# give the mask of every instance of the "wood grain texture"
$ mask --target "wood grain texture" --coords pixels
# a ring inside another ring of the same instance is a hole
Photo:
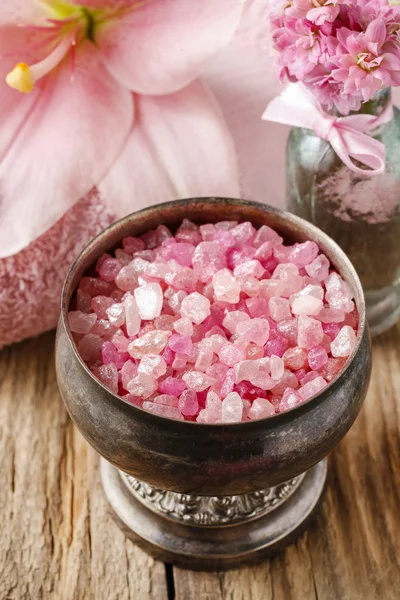
[[[54,335],[48,334],[0,352],[0,504],[2,511],[0,526],[0,599],[21,600],[88,600],[168,600],[168,595],[165,566],[153,560],[125,539],[108,514],[98,475],[98,459],[68,419],[59,396],[55,379],[53,349]],[[400,326],[375,341],[373,376],[367,401],[355,425],[331,456],[328,489],[318,518],[307,534],[280,556],[258,566],[225,573],[197,573],[173,568],[175,600],[398,600],[400,596]]]

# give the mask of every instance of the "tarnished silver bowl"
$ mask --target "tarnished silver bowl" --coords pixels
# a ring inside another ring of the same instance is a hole
[[[371,368],[370,343],[361,284],[351,263],[337,245],[319,229],[297,217],[259,203],[223,198],[200,198],[165,203],[132,214],[117,222],[93,239],[77,258],[67,275],[62,296],[62,312],[57,333],[56,360],[59,387],[69,414],[86,439],[103,456],[102,475],[106,493],[121,524],[132,538],[161,559],[193,568],[227,568],[276,553],[299,533],[315,509],[323,490],[326,476],[326,456],[346,434],[357,416],[367,391]],[[67,315],[71,299],[80,279],[93,265],[103,252],[113,249],[124,236],[141,234],[162,223],[173,229],[186,217],[197,223],[215,222],[223,220],[249,220],[257,227],[267,223],[289,242],[314,240],[353,290],[360,320],[356,347],[340,375],[318,395],[288,412],[257,421],[234,424],[209,425],[168,419],[143,411],[110,392],[91,373],[79,356],[68,326]]]

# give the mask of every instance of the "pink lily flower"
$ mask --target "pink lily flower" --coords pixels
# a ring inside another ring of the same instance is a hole
[[[28,0],[7,0],[0,7],[0,77],[8,82],[0,85],[0,258],[16,253],[50,228],[82,197],[96,187],[118,217],[150,203],[185,195],[239,194],[233,143],[215,100],[197,77],[211,58],[229,42],[240,20],[243,0]]]

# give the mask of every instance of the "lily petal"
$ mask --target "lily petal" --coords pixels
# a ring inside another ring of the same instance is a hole
[[[122,149],[132,125],[133,115],[132,94],[116,84],[101,64],[90,44],[85,44],[78,54],[74,81],[71,82],[68,66],[64,65],[52,76],[48,76],[25,117],[0,164],[0,257],[8,256],[21,250],[55,223],[78,199],[86,194],[106,173]],[[18,92],[14,92],[16,101],[20,101]],[[21,110],[25,108],[21,102]]]
[[[41,4],[38,0],[0,0],[0,25],[15,24],[21,24],[28,23],[32,24],[41,20],[45,17],[45,13]]]
[[[145,0],[135,4],[131,11],[118,19],[112,20],[97,28],[95,34],[95,40],[103,51],[105,63],[111,74],[122,84],[137,93],[162,95],[177,91],[196,78],[201,70],[211,57],[229,42],[239,22],[242,9],[242,0]]]
[[[98,187],[103,199],[117,215],[121,216],[153,204],[178,198],[215,195],[238,197],[239,191],[234,147],[229,133],[213,98],[200,82],[196,81],[173,95],[161,97],[136,96],[137,121],[122,153]]]

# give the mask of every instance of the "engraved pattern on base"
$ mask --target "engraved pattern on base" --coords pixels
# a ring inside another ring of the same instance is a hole
[[[261,517],[274,510],[290,498],[302,482],[305,474],[271,488],[242,495],[207,497],[176,493],[155,488],[121,471],[120,475],[131,494],[149,509],[162,514],[168,518],[187,525],[198,526],[226,526],[250,521]]]

